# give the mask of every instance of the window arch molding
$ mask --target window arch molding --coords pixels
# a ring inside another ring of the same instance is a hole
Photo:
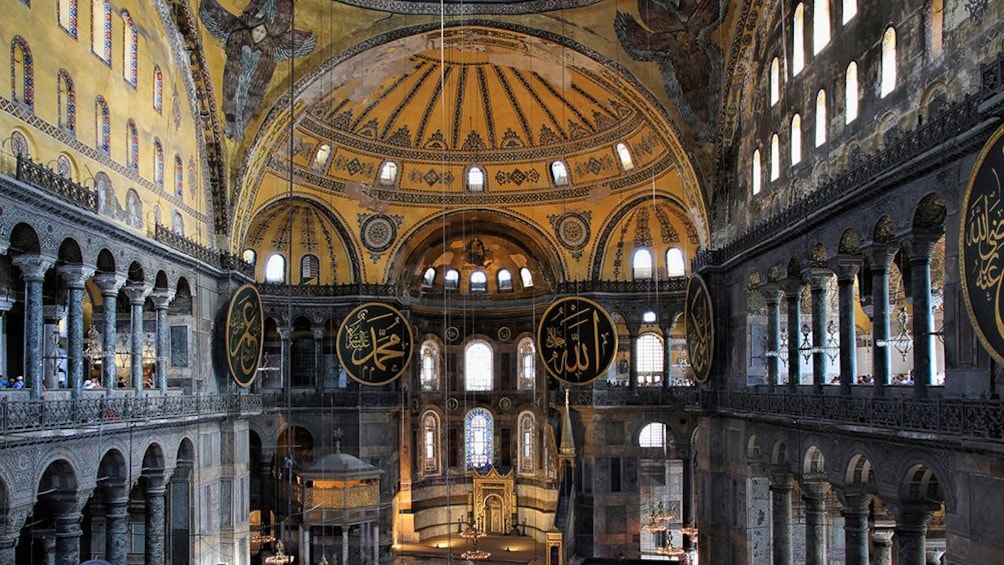
[[[518,340],[516,349],[517,353],[517,389],[521,391],[531,391],[535,389],[536,385],[537,368],[536,361],[537,356],[536,347],[532,336],[527,335]]]
[[[432,335],[427,335],[423,341],[419,353],[419,387],[422,392],[434,392],[440,390],[442,381],[442,367],[443,353],[445,349],[437,337]]]
[[[535,473],[536,469],[537,454],[539,449],[537,432],[536,417],[534,413],[530,411],[525,411],[520,413],[517,420],[518,434],[519,434],[518,445],[519,452],[518,461],[518,473],[527,475]]]
[[[420,419],[420,459],[421,463],[420,470],[423,475],[430,476],[440,475],[442,468],[442,415],[436,410],[431,407],[422,412]]]
[[[491,343],[483,338],[476,337],[467,342],[464,348],[464,390],[469,391],[489,391],[493,390],[494,349]]]
[[[494,432],[494,417],[488,409],[481,407],[472,408],[464,417],[465,453],[466,468],[482,468],[493,462],[494,448],[493,436]]]

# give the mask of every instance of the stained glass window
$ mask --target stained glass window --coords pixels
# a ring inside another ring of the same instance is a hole
[[[439,350],[435,342],[431,340],[427,340],[422,344],[421,357],[421,367],[420,378],[422,391],[435,391],[439,390]]]
[[[490,464],[493,450],[492,440],[493,434],[493,419],[491,413],[483,408],[474,408],[465,416],[465,443],[467,468],[481,468]]]
[[[520,473],[530,474],[535,472],[535,455],[536,451],[535,440],[535,419],[533,414],[528,411],[520,415],[519,422],[520,437],[519,462],[519,469]]]
[[[423,472],[426,474],[438,474],[439,470],[439,419],[437,414],[432,411],[426,411],[422,418],[423,464]]]
[[[518,348],[519,362],[519,367],[518,390],[534,390],[536,373],[535,364],[536,357],[534,344],[532,338],[524,338],[519,344]]]

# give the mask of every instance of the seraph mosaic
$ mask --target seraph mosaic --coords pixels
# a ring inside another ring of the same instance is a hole
[[[222,109],[225,120],[225,135],[232,139],[241,140],[248,121],[257,111],[278,62],[310,54],[316,46],[316,39],[310,32],[292,29],[294,0],[252,0],[239,16],[228,12],[215,0],[203,0],[200,7],[200,19],[211,34],[224,43],[226,59],[223,78],[223,96]]]

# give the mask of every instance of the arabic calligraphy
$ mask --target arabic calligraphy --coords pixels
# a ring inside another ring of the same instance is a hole
[[[395,380],[404,372],[412,355],[412,336],[411,327],[400,311],[390,306],[379,303],[368,303],[356,308],[345,317],[337,335],[337,352],[339,360],[347,375],[364,385],[379,386]]]
[[[587,384],[605,374],[613,361],[617,350],[617,338],[613,322],[608,313],[599,304],[587,299],[575,297],[566,297],[551,304],[542,317],[537,330],[538,351],[548,373],[553,377],[567,384],[582,385]]]
[[[1003,191],[1001,177],[1004,172],[1004,126],[996,132],[980,154],[963,201],[963,221],[960,227],[960,270],[966,306],[980,340],[992,355],[1000,362],[1004,362],[1004,294],[1004,269],[1002,253],[1004,249],[1004,205],[1001,201]]]
[[[254,286],[244,285],[236,291],[230,302],[227,318],[226,334],[227,358],[231,375],[240,387],[250,387],[256,376],[260,360],[263,344],[264,317],[260,297]]]
[[[700,383],[706,382],[710,375],[710,371],[713,358],[714,338],[714,321],[710,295],[702,278],[698,274],[689,278],[685,303],[685,318],[688,353],[695,378]]]

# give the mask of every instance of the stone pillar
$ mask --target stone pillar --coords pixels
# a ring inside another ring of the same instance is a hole
[[[44,561],[45,565],[57,565],[57,554],[56,539],[54,535],[44,535],[41,539],[43,549]]]
[[[632,392],[636,392],[638,384],[638,347],[639,337],[637,329],[632,328],[630,331],[630,345],[631,361],[629,367],[629,387]]]
[[[82,533],[79,525],[82,515],[75,509],[55,519],[55,552],[57,565],[77,565],[81,564],[80,553],[80,537]]]
[[[696,519],[695,515],[696,501],[695,479],[696,471],[696,459],[693,446],[683,454],[682,479],[682,515],[681,519],[684,526],[691,527],[696,527]],[[691,536],[683,536],[683,550],[692,551],[696,549],[696,539],[692,539]]]
[[[760,292],[764,297],[767,305],[766,350],[766,363],[768,384],[772,391],[780,385],[780,337],[781,331],[779,306],[783,291],[778,283],[766,283],[760,286]]]
[[[78,398],[82,396],[84,363],[83,362],[84,338],[83,317],[83,294],[86,280],[93,276],[94,270],[81,265],[62,265],[57,270],[68,288],[67,309],[67,384],[72,390],[73,398]]]
[[[169,337],[168,307],[175,294],[165,289],[156,289],[149,295],[155,310],[155,317],[156,379],[155,386],[160,390],[161,394],[166,394],[167,390],[168,374]]]
[[[166,531],[165,512],[165,496],[166,488],[162,471],[155,474],[145,475],[147,481],[145,491],[146,502],[145,523],[146,538],[145,543],[145,564],[150,565],[165,565],[165,535]]]
[[[869,565],[869,509],[872,498],[869,494],[845,494],[841,498],[843,509],[845,541],[845,559],[846,565]]]
[[[281,340],[281,353],[280,357],[281,363],[279,374],[280,374],[282,390],[284,394],[289,394],[291,387],[291,370],[290,372],[291,335],[292,329],[289,325],[284,327],[276,327]]]
[[[342,525],[342,557],[341,564],[346,565],[349,563],[349,548],[348,529],[348,525]]]
[[[805,539],[806,565],[826,565],[827,547],[826,504],[827,483],[817,480],[804,480],[802,484],[802,498],[805,504],[804,508],[805,518]]]
[[[12,263],[21,271],[25,284],[24,329],[24,370],[25,386],[31,387],[30,396],[32,400],[41,400],[43,369],[43,314],[42,310],[43,302],[42,289],[45,273],[54,264],[51,260],[36,254],[23,254],[13,258]]]
[[[324,368],[323,361],[323,342],[326,332],[326,328],[323,326],[312,328],[315,350],[315,367],[314,371],[315,387],[315,391],[320,394],[324,389],[324,379],[323,372]]]
[[[373,553],[373,562],[375,565],[379,563],[380,559],[380,542],[379,544],[380,530],[379,523],[373,523],[372,533]]]
[[[792,481],[791,476],[784,472],[773,472],[770,486],[771,496],[773,565],[792,565],[791,531],[792,505],[791,507]]]
[[[804,277],[810,286],[812,307],[813,385],[813,391],[818,394],[822,394],[822,388],[826,381],[826,352],[824,348],[826,344],[828,317],[828,307],[826,292],[830,280],[832,276],[832,272],[824,268],[814,267],[804,271]]]
[[[0,374],[10,377],[8,370],[8,357],[9,351],[7,341],[7,317],[6,315],[15,303],[15,298],[5,296],[0,298]]]
[[[875,522],[872,527],[872,536],[873,554],[872,565],[892,565],[892,538],[893,534],[892,523],[879,522]]]
[[[8,563],[12,564],[15,563],[16,549],[16,545],[18,540],[18,536],[7,536],[0,538],[0,563]]]
[[[129,516],[128,505],[130,501],[124,487],[112,489],[103,502],[106,510],[105,519],[106,534],[105,551],[105,559],[113,565],[125,565],[127,557],[128,522]]]
[[[103,301],[103,328],[102,335],[103,339],[101,359],[102,385],[108,392],[116,387],[116,373],[115,358],[117,326],[117,313],[116,306],[118,293],[126,278],[111,272],[106,273],[102,272],[95,275],[94,280],[101,293]]]
[[[890,376],[889,313],[889,278],[888,271],[896,252],[895,246],[889,245],[877,244],[868,251],[872,279],[872,339],[874,390],[875,396],[885,396],[884,387],[889,384]],[[879,346],[880,341],[885,345]]]
[[[851,387],[856,381],[857,376],[856,357],[856,336],[854,286],[856,276],[861,264],[860,258],[842,255],[837,258],[836,265],[838,287],[840,379],[841,394],[849,396],[851,392]]]
[[[259,472],[260,476],[259,487],[260,522],[263,527],[267,525],[269,533],[272,533],[271,502],[271,498],[274,492],[272,469],[272,460],[273,454],[267,452],[263,450],[259,464]]]
[[[934,365],[933,360],[934,345],[933,340],[933,316],[931,308],[931,256],[935,245],[940,235],[924,235],[918,234],[913,236],[910,247],[911,288],[910,295],[912,299],[913,319],[912,331],[913,337],[913,366],[914,394],[918,397],[927,397],[927,387],[933,382]]]
[[[0,563],[9,564],[15,563],[16,553],[16,548],[19,538],[22,529],[33,509],[33,504],[28,505],[8,508],[4,520],[0,521]]]
[[[144,319],[143,308],[146,298],[150,291],[150,287],[142,283],[131,282],[125,285],[124,291],[130,303],[131,335],[130,358],[130,380],[137,396],[141,396],[144,387],[143,376],[143,363]]]
[[[900,509],[896,514],[895,534],[893,540],[896,544],[898,559],[898,565],[926,565],[926,543],[927,523],[931,515],[931,511],[921,506],[910,505]]]
[[[672,341],[670,335],[675,325],[671,324],[661,327],[664,339],[663,346],[663,364],[664,366],[663,377],[661,385],[664,390],[670,387],[672,376]]]
[[[793,392],[797,390],[801,380],[801,357],[799,337],[801,330],[801,295],[803,284],[801,280],[789,278],[785,282],[788,340],[788,369],[789,373],[788,384],[789,390]]]
[[[55,390],[60,388],[58,377],[59,361],[59,324],[66,314],[66,309],[63,305],[50,304],[42,306],[43,314],[43,336],[42,340],[43,352],[43,381],[47,390]]]

